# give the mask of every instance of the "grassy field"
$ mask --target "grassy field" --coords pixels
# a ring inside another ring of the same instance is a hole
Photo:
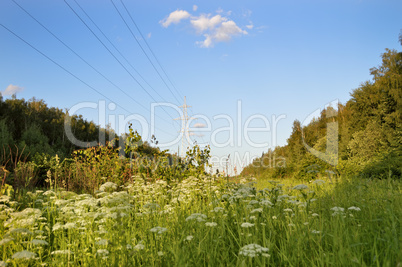
[[[275,181],[262,180],[256,181],[242,179],[240,183],[232,183],[208,177],[198,178],[191,177],[185,181],[169,184],[161,180],[154,183],[146,183],[140,178],[135,178],[133,183],[120,188],[109,182],[101,186],[96,195],[82,194],[57,190],[29,192],[14,200],[4,195],[0,197],[0,266],[221,266],[400,266],[402,261],[401,247],[402,185],[399,180],[342,180],[335,183],[319,180],[302,185],[295,180]]]

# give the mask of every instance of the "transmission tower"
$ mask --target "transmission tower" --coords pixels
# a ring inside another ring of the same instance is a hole
[[[189,142],[190,138],[189,139],[190,134],[188,122],[189,119],[191,119],[188,115],[187,108],[191,107],[186,104],[186,96],[184,96],[184,102],[183,106],[179,106],[183,111],[183,116],[179,118],[174,119],[177,120],[182,120],[182,127],[180,131],[181,132],[183,133],[181,141],[181,147],[179,152],[178,155],[182,157],[185,157],[186,153],[186,149],[190,146]]]

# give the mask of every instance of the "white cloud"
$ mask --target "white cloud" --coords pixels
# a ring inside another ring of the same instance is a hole
[[[237,35],[248,34],[247,31],[243,30],[239,27],[238,27],[234,21],[230,20],[228,21],[224,21],[218,28],[217,27],[213,33],[203,35],[207,38],[202,42],[198,42],[198,44],[202,47],[208,48],[213,46],[214,42],[225,42],[230,41],[232,37]]]
[[[198,17],[194,17],[191,21],[192,26],[200,33],[201,33],[207,30],[211,30],[224,21],[228,20],[227,19],[223,17],[220,16],[222,15],[215,15],[214,17],[210,17],[210,14],[207,15],[203,14]]]
[[[220,42],[227,42],[231,40],[233,36],[239,36],[249,34],[246,30],[241,29],[233,20],[228,19],[220,7],[216,12],[217,14],[213,16],[212,14],[202,14],[198,16],[191,16],[187,11],[183,10],[177,10],[169,14],[167,18],[161,21],[162,26],[166,28],[172,23],[176,24],[185,19],[190,18],[190,24],[197,34],[201,34],[206,38],[202,41],[198,41],[195,43],[204,48],[213,47],[215,43]],[[248,29],[252,30],[254,26],[251,21],[248,25],[244,26]],[[195,4],[193,7],[193,11],[195,11],[199,8]],[[225,13],[230,16],[231,11]],[[246,12],[251,15],[251,11]]]
[[[4,95],[12,95],[20,92],[23,91],[24,88],[14,85],[10,84],[5,90],[1,92],[3,96]]]
[[[195,123],[193,127],[196,128],[205,128],[207,125],[203,123]]]
[[[147,35],[147,39],[150,39],[152,35],[152,33],[150,31]]]
[[[183,10],[177,10],[169,14],[169,16],[163,20],[160,21],[163,27],[167,28],[170,24],[178,24],[181,20],[186,19],[190,17],[190,15],[187,11]]]

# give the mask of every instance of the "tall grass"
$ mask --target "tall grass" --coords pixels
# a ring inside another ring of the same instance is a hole
[[[401,182],[392,180],[375,180],[341,181],[335,184],[317,180],[307,185],[297,185],[295,181],[278,182],[261,180],[256,183],[244,180],[237,184],[209,177],[196,178],[191,177],[180,182],[168,184],[161,180],[154,183],[146,183],[141,177],[133,177],[133,182],[120,187],[110,182],[104,183],[94,195],[81,194],[60,190],[30,192],[18,203],[2,195],[0,202],[0,265],[19,266],[166,266],[261,266],[266,265],[279,266],[395,266],[401,263],[401,229],[400,220],[402,213]]]

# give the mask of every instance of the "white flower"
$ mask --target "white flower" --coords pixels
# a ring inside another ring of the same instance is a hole
[[[217,225],[217,223],[215,222],[206,222],[205,225],[209,227],[216,227]]]
[[[263,212],[263,208],[259,208],[255,209],[250,212],[251,214],[256,213],[262,213]]]
[[[335,207],[331,208],[332,211],[339,212],[343,212],[344,210],[344,208],[340,207]]]
[[[107,183],[102,184],[99,189],[101,191],[112,191],[117,189],[117,184],[116,184],[112,182],[105,182]]]
[[[7,265],[7,263],[3,261],[0,261],[0,267],[6,267]]]
[[[187,236],[186,239],[187,241],[191,241],[194,237],[191,235]]]
[[[17,252],[14,254],[13,254],[12,258],[15,259],[34,259],[32,258],[36,257],[36,253],[31,252],[26,250],[22,250],[24,251]]]
[[[320,215],[316,213],[314,213],[313,212],[312,217],[318,217]]]
[[[266,253],[270,250],[257,244],[250,244],[248,245],[244,246],[240,249],[239,254],[240,255],[248,257],[254,257],[258,256],[269,257],[270,255]]]
[[[277,216],[272,216],[272,219],[276,220],[277,218]]]
[[[43,240],[34,239],[30,242],[34,245],[49,245],[48,242]]]
[[[167,231],[167,228],[162,227],[158,226],[156,227],[155,227],[149,230],[152,232],[156,233],[161,234]]]
[[[352,206],[353,207],[349,207],[348,210],[360,211],[362,210],[358,207]]]
[[[317,230],[312,230],[310,231],[314,234],[319,234],[321,232]]]
[[[97,245],[104,246],[108,245],[108,240],[104,239],[101,239],[97,241],[96,244]]]
[[[294,186],[293,189],[296,190],[303,190],[308,188],[308,186],[303,184],[301,184]]]
[[[252,223],[244,222],[246,223],[242,223],[241,226],[241,227],[245,228],[249,228],[254,226],[254,224]]]
[[[192,214],[186,218],[186,221],[193,220],[197,220],[199,222],[205,221],[207,217],[206,215],[199,213],[195,213],[193,214]]]
[[[53,252],[52,250],[51,255],[63,255],[68,254],[72,254],[74,253],[69,250],[56,250],[54,251]]]
[[[284,209],[285,212],[293,212],[293,210],[289,208]]]
[[[313,180],[313,184],[321,185],[322,184],[326,182],[323,180],[318,179],[314,181]]]
[[[158,256],[163,256],[165,254],[161,251],[159,251],[157,252]]]
[[[59,223],[57,223],[53,225],[52,230],[53,232],[59,230],[59,229],[63,229],[63,225]]]
[[[76,227],[75,223],[71,222],[72,223],[67,223],[62,227],[65,229],[71,229]]]
[[[141,243],[143,242],[138,243],[135,247],[134,245],[134,250],[142,250],[146,247]]]
[[[4,245],[14,240],[13,238],[3,238],[5,239],[0,240],[0,246],[3,245]]]
[[[105,249],[98,249],[97,252],[97,254],[106,255],[110,254],[109,253],[109,251]]]

